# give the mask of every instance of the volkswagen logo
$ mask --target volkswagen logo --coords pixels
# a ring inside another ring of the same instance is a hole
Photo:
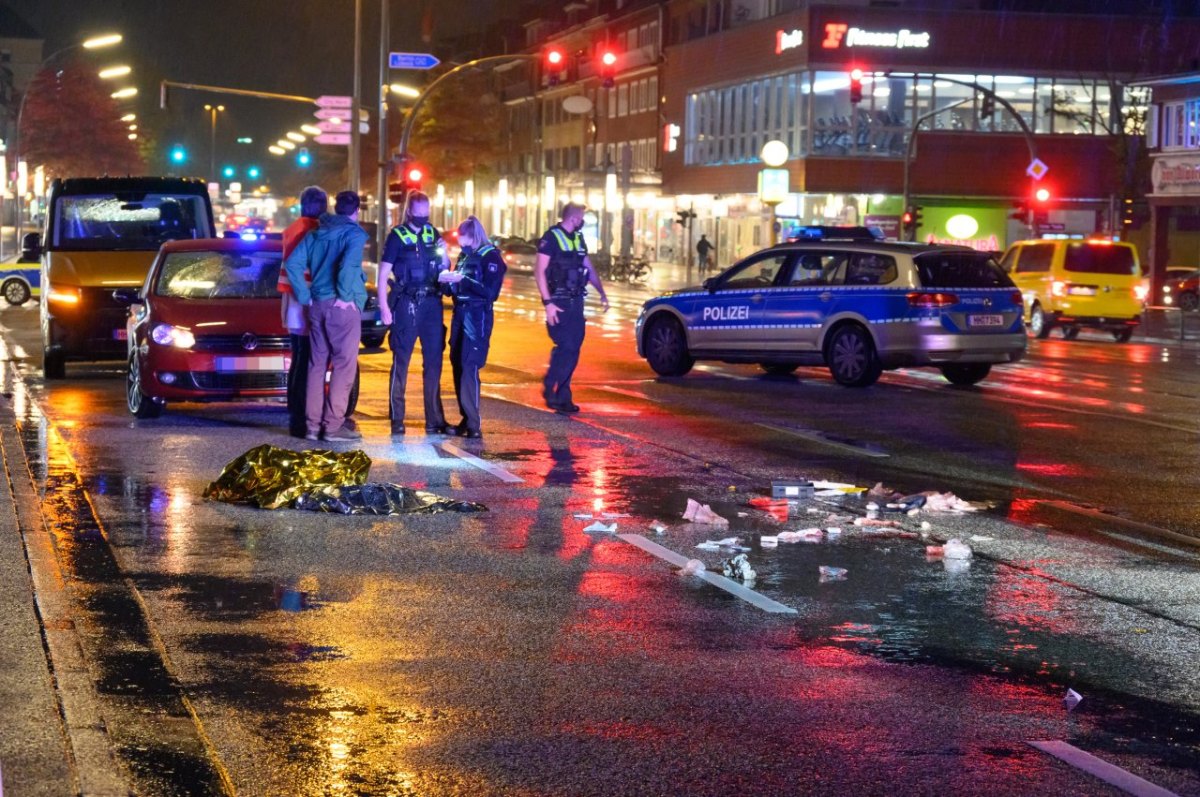
[[[258,347],[259,343],[257,336],[252,333],[245,333],[241,339],[241,344],[244,350],[249,351],[253,351]]]
[[[983,306],[987,307],[991,307],[992,303],[992,299],[986,297],[983,301]]]

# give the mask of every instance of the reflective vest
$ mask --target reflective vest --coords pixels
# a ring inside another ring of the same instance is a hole
[[[393,229],[393,233],[398,236],[403,246],[398,262],[394,264],[393,281],[396,289],[409,295],[435,293],[439,290],[437,281],[442,265],[442,248],[439,243],[437,230],[431,224],[426,224],[421,230],[419,236],[406,225],[401,225]]]
[[[547,281],[552,296],[582,296],[588,281],[588,270],[584,261],[587,255],[581,232],[570,234],[556,225],[549,230],[554,237],[558,246],[555,253],[551,255],[547,269]]]
[[[482,283],[484,259],[488,253],[495,251],[495,246],[488,244],[468,254],[465,251],[461,252],[456,264],[456,271],[462,273],[465,279],[469,279]],[[459,297],[460,283],[451,285],[451,291],[455,298],[461,301],[482,301],[482,297]]]

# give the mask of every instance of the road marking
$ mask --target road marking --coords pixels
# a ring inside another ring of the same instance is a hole
[[[639,399],[655,403],[665,403],[663,400],[652,397],[637,391],[628,390],[617,388],[607,385],[594,385],[595,389]]]
[[[769,430],[793,436],[802,439],[864,456],[875,458],[887,458],[891,456],[885,452],[875,450],[830,438],[823,433],[815,430],[807,430],[782,427],[760,422],[755,425]]]
[[[1066,512],[1076,514],[1126,527],[1154,536],[1193,547],[1200,547],[1200,538],[1193,537],[1141,522],[1123,518],[1098,510],[1058,500],[1046,500],[1039,502],[1044,506]]]
[[[501,467],[477,457],[449,443],[441,443],[440,448],[446,452],[478,468],[495,476],[502,481],[508,483],[523,483],[524,479]]]
[[[769,613],[798,614],[797,610],[773,600],[730,579],[707,570],[696,575],[703,580],[736,596]],[[688,562],[687,558],[648,539],[640,534],[617,534],[618,538],[679,568],[683,568]]]
[[[1029,741],[1028,744],[1130,794],[1140,797],[1178,797],[1177,794],[1148,781],[1104,760],[1062,741]]]
[[[710,365],[701,364],[694,366],[694,369],[700,371],[716,376],[738,381],[752,381],[755,379],[752,377],[731,373],[721,368]]]

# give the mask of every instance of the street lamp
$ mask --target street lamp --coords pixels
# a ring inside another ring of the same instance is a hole
[[[135,87],[127,87],[118,90],[112,93],[111,97],[117,100],[128,99],[137,96],[139,90]]]
[[[394,83],[389,86],[390,91],[396,95],[412,99],[418,98],[421,94],[420,90],[413,87],[396,83]]]
[[[299,127],[301,131],[311,136],[317,136],[323,134],[320,128],[310,124],[304,124]]]
[[[211,125],[210,144],[210,174],[213,181],[217,181],[216,162],[216,136],[217,114],[225,111],[225,106],[206,104],[203,109],[210,112]]]
[[[121,65],[103,69],[97,75],[102,79],[112,79],[125,76],[130,74],[132,70],[130,66],[126,65]]]
[[[286,150],[283,148],[276,145],[271,145],[273,146],[268,147],[268,151],[272,154],[279,156],[286,154]]]
[[[82,42],[65,46],[43,59],[34,72],[35,77],[43,71],[48,65],[59,57],[69,52],[82,48],[90,50],[100,49],[121,43],[123,36],[118,33],[111,33],[90,38]],[[19,167],[21,163],[21,143],[20,134],[24,108],[30,92],[28,87],[23,91],[18,109],[11,150],[14,163]],[[23,219],[23,201],[17,200],[16,236],[19,242],[22,233]],[[24,191],[16,193],[24,195]]]
[[[298,132],[290,131],[285,134],[288,139],[297,143],[303,143],[306,141],[306,137]]]

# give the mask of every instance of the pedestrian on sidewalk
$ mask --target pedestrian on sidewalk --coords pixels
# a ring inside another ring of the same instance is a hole
[[[699,258],[699,270],[702,275],[708,271],[712,264],[710,260],[710,256],[713,246],[708,240],[705,234],[702,234],[696,245]]]
[[[284,264],[296,301],[308,309],[310,352],[306,389],[306,440],[347,441],[361,439],[361,434],[344,426],[348,403],[357,369],[357,356],[361,331],[360,313],[366,301],[365,275],[362,268],[363,252],[368,236],[357,222],[360,199],[354,191],[342,191],[336,195],[334,214],[322,213],[317,229],[301,240]],[[331,367],[332,371],[326,392],[326,373]],[[311,289],[304,277],[306,270],[311,276]]]
[[[576,413],[580,408],[573,401],[570,381],[578,363],[585,334],[584,305],[588,283],[598,291],[603,312],[607,312],[609,305],[603,286],[590,260],[582,233],[585,209],[581,204],[569,203],[562,209],[561,222],[551,227],[539,240],[535,271],[535,277],[545,309],[547,329],[553,343],[548,370],[544,380],[543,396],[548,407],[560,413]]]
[[[287,380],[287,401],[289,420],[289,434],[300,439],[306,437],[306,388],[309,357],[309,332],[306,308],[296,300],[286,270],[281,269],[276,287],[281,294],[281,320],[289,335],[291,359]],[[328,194],[316,185],[305,188],[300,197],[300,216],[282,232],[282,259],[286,261],[300,241],[319,226],[319,217],[328,210]],[[311,275],[306,271],[303,276],[307,285],[311,280]]]
[[[483,225],[475,216],[469,216],[458,228],[458,241],[462,249],[454,270],[441,275],[454,301],[450,333],[450,356],[456,395],[462,418],[454,432],[460,436],[475,439],[482,438],[480,412],[481,384],[478,372],[486,364],[493,324],[493,305],[500,293],[506,268],[503,258],[489,240]]]
[[[417,339],[422,347],[425,427],[427,434],[451,434],[452,430],[445,421],[440,382],[446,341],[443,298],[439,275],[451,267],[441,234],[429,221],[430,203],[428,196],[420,191],[409,194],[405,221],[389,234],[379,266],[377,290],[382,322],[390,327],[389,342],[393,357],[389,393],[389,412],[392,436],[404,435],[405,395],[409,367]]]

